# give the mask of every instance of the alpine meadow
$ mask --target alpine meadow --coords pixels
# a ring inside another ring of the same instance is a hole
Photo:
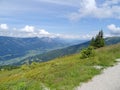
[[[0,90],[120,90],[120,81],[119,77],[120,73],[120,11],[120,0],[0,0]]]

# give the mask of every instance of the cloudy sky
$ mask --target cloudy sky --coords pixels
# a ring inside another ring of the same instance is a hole
[[[3,36],[25,37],[36,37],[34,36],[43,37],[59,37],[71,39],[88,39],[95,35],[98,31],[102,29],[104,32],[106,37],[107,36],[113,36],[120,35],[120,0],[0,0],[0,35]]]

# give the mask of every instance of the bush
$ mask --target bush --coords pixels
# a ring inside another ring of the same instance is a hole
[[[89,47],[85,49],[84,48],[81,52],[81,54],[80,58],[82,59],[91,57],[95,56],[95,52],[93,47]]]
[[[30,69],[29,66],[24,64],[24,65],[21,66],[21,70],[29,70]]]
[[[38,65],[38,63],[36,62],[32,62],[30,66],[31,69],[33,69],[37,67]]]

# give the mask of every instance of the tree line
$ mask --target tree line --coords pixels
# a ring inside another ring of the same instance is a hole
[[[81,51],[81,55],[80,58],[82,59],[91,57],[95,56],[95,51],[93,50],[101,47],[104,47],[105,46],[105,42],[103,34],[103,31],[102,30],[100,31],[99,32],[95,37],[92,37],[89,47],[84,49]]]
[[[92,47],[97,48],[104,47],[105,46],[105,42],[103,34],[103,31],[102,30],[100,31],[99,32],[96,36],[97,37],[92,37],[90,44],[90,46],[94,46]]]

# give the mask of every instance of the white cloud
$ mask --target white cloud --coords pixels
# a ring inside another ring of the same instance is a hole
[[[78,11],[79,12],[75,12],[73,13],[68,17],[72,20],[76,20],[87,17],[102,18],[115,18],[120,19],[120,14],[119,10],[120,12],[120,7],[119,2],[120,4],[120,0],[106,0],[101,4],[96,2],[96,0],[80,0],[81,2],[80,7]]]
[[[19,31],[18,35],[20,33],[24,34],[21,36],[26,37],[51,37],[51,34],[44,29],[38,29],[33,26],[26,25],[25,27],[17,31]],[[13,29],[16,30],[17,30],[17,29]]]
[[[21,28],[17,29],[19,28],[10,28],[9,30],[7,24],[1,24],[0,27],[0,36],[4,36],[17,37],[48,37],[53,38],[57,37],[57,35],[52,33],[50,33],[44,29],[38,29],[33,26],[26,25],[25,27]],[[5,29],[7,30],[2,30]]]
[[[49,35],[50,33],[43,29],[40,29],[39,32],[40,36],[41,34],[44,35]]]
[[[112,34],[116,34],[116,35],[120,34],[120,27],[115,26],[117,25],[111,24],[107,26],[109,30],[110,30]]]
[[[22,29],[21,30],[25,32],[31,32],[29,33],[34,32],[35,28],[36,27],[32,26],[27,25]]]
[[[9,28],[3,28],[8,30],[6,30],[0,29],[0,36],[4,36],[17,37],[43,37],[56,38],[71,39],[79,39],[84,40],[82,39],[86,40],[89,39],[94,36],[93,34],[89,35],[90,34],[84,35],[79,35],[65,34],[61,34],[51,33],[47,31],[44,29],[39,29],[34,26],[31,26],[28,25],[24,26],[25,27],[19,29],[17,28],[13,28],[7,29]],[[5,25],[7,26],[6,23]]]
[[[5,30],[9,29],[8,28],[8,25],[6,24],[0,24],[0,29]]]

